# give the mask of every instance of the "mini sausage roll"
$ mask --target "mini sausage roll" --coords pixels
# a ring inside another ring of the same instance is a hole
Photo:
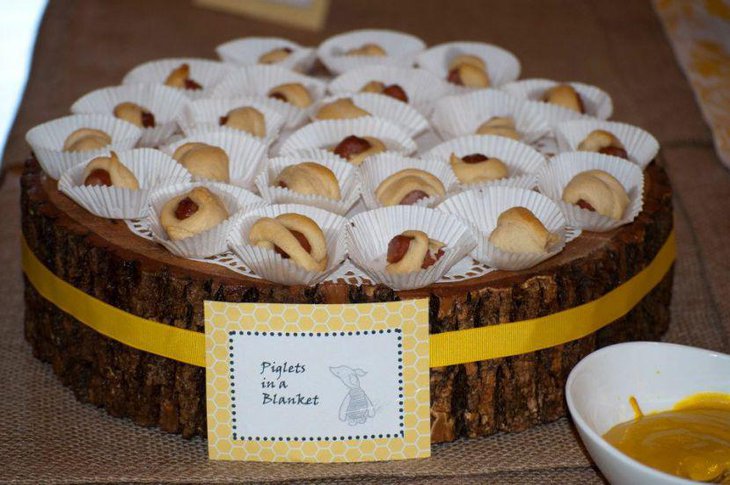
[[[416,230],[409,230],[397,235],[389,242],[388,246],[386,272],[396,274],[409,273],[423,269],[427,269],[438,261],[444,254],[444,243],[429,238],[426,233]]]
[[[630,202],[627,192],[618,180],[610,174],[601,170],[591,170],[577,174],[567,185],[563,191],[562,200],[588,210],[593,211],[615,220],[621,219]]]
[[[170,199],[162,208],[160,216],[160,223],[172,241],[188,238],[213,228],[227,219],[229,215],[222,201],[213,193],[205,187],[196,187],[189,192]]]
[[[446,191],[442,181],[432,174],[423,170],[411,168],[394,173],[381,182],[375,191],[376,198],[383,206],[402,205],[411,205],[424,198],[436,196],[443,197]]]
[[[288,213],[279,215],[275,218],[263,217],[256,221],[249,231],[248,240],[251,245],[274,251],[285,259],[290,259],[296,264],[307,270],[320,272],[326,269],[328,258],[327,253],[326,240],[323,232],[317,223],[308,217],[298,214]]]
[[[546,253],[553,244],[558,241],[558,236],[549,232],[539,219],[528,209],[522,207],[513,207],[500,214],[496,227],[489,236],[489,242],[504,251],[516,253]]]

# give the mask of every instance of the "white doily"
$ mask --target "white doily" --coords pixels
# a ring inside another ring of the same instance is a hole
[[[466,257],[454,265],[436,284],[462,281],[479,277],[496,270],[474,260],[470,257]],[[343,283],[355,285],[367,285],[372,283],[368,276],[347,258],[325,281],[336,283]],[[219,255],[207,258],[190,258],[196,261],[223,266],[235,272],[254,279],[261,279],[254,273],[230,250]],[[132,233],[145,239],[153,240],[152,233],[146,225],[144,220],[127,220],[127,225]],[[574,239],[581,233],[579,229],[568,228],[567,234],[567,242]]]

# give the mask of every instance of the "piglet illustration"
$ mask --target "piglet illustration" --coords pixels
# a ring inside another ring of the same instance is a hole
[[[375,414],[375,410],[371,401],[360,386],[359,377],[366,376],[366,371],[359,369],[354,369],[343,365],[329,368],[332,374],[339,378],[348,389],[348,393],[343,400],[339,409],[339,419],[346,422],[352,426],[365,423],[369,417],[372,418]]]

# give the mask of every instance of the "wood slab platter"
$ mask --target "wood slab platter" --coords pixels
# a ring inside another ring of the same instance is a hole
[[[313,303],[376,302],[430,296],[430,332],[434,333],[485,326],[543,316],[593,301],[632,277],[652,261],[674,227],[669,179],[657,160],[645,169],[644,209],[633,223],[607,233],[584,233],[557,256],[529,270],[513,272],[496,271],[474,279],[435,285],[417,290],[396,292],[386,286],[325,283],[312,287],[287,286],[245,277],[220,266],[175,257],[154,242],[134,236],[124,223],[93,216],[57,190],[55,181],[44,175],[35,159],[27,161],[22,179],[22,230],[30,250],[55,274],[90,295],[132,314],[181,328],[203,332],[203,301]],[[431,369],[432,440],[436,442],[486,435],[500,431],[516,432],[565,416],[564,385],[569,372],[581,358],[598,348],[623,341],[658,339],[669,327],[672,271],[626,316],[584,338],[536,352],[511,357]],[[112,415],[129,418],[139,425],[153,426],[188,437],[206,434],[205,369],[134,349],[100,334],[65,313],[39,295],[25,279],[25,334],[38,358],[51,363],[60,380],[73,390],[79,400],[99,405]]]

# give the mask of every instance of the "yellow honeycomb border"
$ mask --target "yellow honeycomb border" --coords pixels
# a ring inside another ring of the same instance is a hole
[[[218,460],[272,461],[289,462],[348,462],[408,459],[430,456],[429,334],[428,317],[428,298],[384,303],[326,305],[205,302],[206,352],[206,381],[209,459]],[[404,437],[361,440],[327,441],[257,441],[233,440],[232,435],[229,385],[228,346],[230,331],[290,332],[377,331],[398,328],[402,330],[403,357]]]

